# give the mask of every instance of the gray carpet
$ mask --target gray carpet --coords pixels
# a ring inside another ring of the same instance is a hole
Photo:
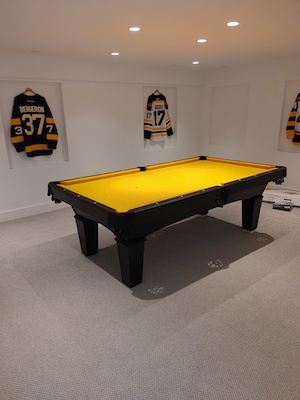
[[[113,235],[99,225],[99,254],[88,258],[83,256],[80,250],[73,213],[69,208],[0,224],[0,400],[175,400],[179,399],[220,400],[300,400],[300,245],[300,209],[294,208],[292,212],[273,210],[271,205],[264,202],[257,232],[250,234],[241,229],[241,204],[236,203],[210,212],[208,216],[190,219],[157,232],[147,239],[145,248],[144,275],[142,284],[130,289],[121,283],[116,246]]]

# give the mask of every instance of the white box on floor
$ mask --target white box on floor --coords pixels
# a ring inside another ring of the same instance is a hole
[[[263,193],[263,201],[268,202],[274,203],[291,202],[295,205],[294,206],[300,207],[300,192],[295,191],[291,190],[284,190],[271,188],[267,188]]]

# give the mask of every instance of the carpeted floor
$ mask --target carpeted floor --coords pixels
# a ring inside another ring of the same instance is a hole
[[[300,400],[300,245],[300,209],[295,208],[290,212],[273,210],[271,204],[263,203],[257,232],[250,234],[241,229],[241,203],[235,203],[209,212],[209,216],[190,219],[159,231],[146,239],[143,283],[131,289],[121,283],[116,246],[113,235],[99,225],[99,254],[88,258],[81,254],[72,209],[68,208],[0,224],[0,400],[261,400]]]

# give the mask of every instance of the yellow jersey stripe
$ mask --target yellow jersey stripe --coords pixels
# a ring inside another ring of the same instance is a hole
[[[46,136],[47,140],[56,140],[57,142],[58,138],[58,134],[47,134]]]
[[[29,153],[33,151],[40,150],[49,150],[48,145],[46,144],[37,144],[33,145],[25,146],[25,149],[26,153]]]
[[[14,136],[16,137],[11,137],[11,141],[13,144],[20,143],[24,142],[24,137],[22,136]]]
[[[21,119],[19,118],[15,118],[11,119],[11,126],[21,125]]]
[[[290,127],[294,127],[295,123],[295,120],[290,120],[292,121],[288,121],[287,126],[287,127],[292,126]]]

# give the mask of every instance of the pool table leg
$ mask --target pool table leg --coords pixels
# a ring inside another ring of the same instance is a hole
[[[82,252],[87,256],[88,256],[98,253],[98,223],[94,221],[88,219],[76,214],[75,216],[80,243]]]
[[[142,238],[135,241],[130,242],[126,242],[116,238],[121,272],[122,280],[128,287],[132,287],[142,283],[143,266],[144,248],[145,238]]]
[[[243,200],[242,201],[242,223],[243,229],[247,230],[248,231],[253,231],[257,228],[260,211],[261,208],[262,198],[264,196],[260,195],[249,199]]]

